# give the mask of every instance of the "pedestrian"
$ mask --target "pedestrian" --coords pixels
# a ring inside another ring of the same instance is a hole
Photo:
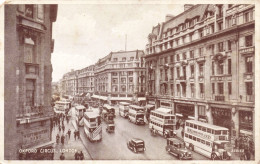
[[[180,129],[179,128],[179,123],[180,125],[179,120],[177,120],[176,126],[176,130]]]
[[[77,134],[79,140],[80,138],[80,133],[78,129]]]
[[[61,142],[63,146],[64,144],[65,137],[64,134],[62,134],[61,138]]]
[[[182,138],[184,137],[184,130],[183,128],[181,132]]]
[[[63,123],[62,127],[63,133],[65,130],[65,125]]]
[[[65,160],[65,157],[63,152],[60,156],[60,160]]]
[[[245,154],[246,160],[250,160],[251,155],[249,149],[247,147],[245,150]]]
[[[74,132],[74,137],[76,141],[77,132],[76,129]]]
[[[81,151],[79,155],[79,160],[84,160],[84,155],[82,151]]]
[[[236,137],[235,142],[235,148],[239,147],[238,146],[237,143],[238,145],[238,139]]]
[[[59,132],[61,132],[61,126],[59,124]]]
[[[68,115],[66,115],[67,125],[69,123],[69,119]]]
[[[75,160],[78,160],[79,158],[79,154],[76,150],[74,157],[75,157]]]
[[[56,142],[58,145],[60,137],[58,133],[56,136]]]
[[[68,136],[70,140],[71,131],[70,128],[67,133],[68,133]]]

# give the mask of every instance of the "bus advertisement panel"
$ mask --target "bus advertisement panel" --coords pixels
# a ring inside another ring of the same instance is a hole
[[[224,127],[217,126],[202,122],[193,120],[186,120],[185,124],[184,137],[184,141],[186,146],[195,151],[205,156],[214,160],[217,159],[230,159],[231,157],[231,145],[229,139],[228,129]]]
[[[70,108],[70,102],[61,101],[57,101],[55,102],[54,111],[56,113],[60,113],[64,114],[68,113],[68,111]]]

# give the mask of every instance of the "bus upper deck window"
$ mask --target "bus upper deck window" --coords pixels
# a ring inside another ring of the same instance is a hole
[[[211,129],[207,128],[207,132],[210,133],[211,133]]]
[[[193,124],[189,124],[191,125],[189,126],[193,128]]]
[[[216,130],[215,133],[215,135],[221,135],[221,130]]]
[[[190,123],[186,122],[186,126],[189,126],[189,124]]]
[[[215,132],[215,130],[212,130],[211,133],[214,134]]]
[[[206,128],[204,127],[202,127],[202,131],[206,132]]]
[[[198,126],[198,130],[202,130],[202,127],[200,126]]]
[[[227,131],[225,130],[223,130],[222,133],[223,135],[227,135]]]
[[[194,124],[194,129],[197,129],[197,125]]]

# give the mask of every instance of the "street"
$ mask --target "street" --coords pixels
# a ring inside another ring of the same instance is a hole
[[[83,144],[87,150],[91,159],[98,160],[110,159],[119,160],[176,160],[178,159],[165,151],[166,139],[160,136],[151,136],[149,130],[148,125],[137,125],[130,123],[127,119],[120,117],[118,112],[118,108],[116,107],[115,129],[115,133],[107,133],[105,129],[106,129],[106,123],[102,122],[102,142],[96,142],[92,143],[86,138],[83,127],[79,127],[80,131],[81,140]],[[135,153],[128,149],[127,145],[127,141],[133,138],[139,138],[144,140],[145,142],[146,151],[143,153]],[[193,160],[207,160],[209,159],[197,153],[193,152]],[[75,112],[72,112],[73,117],[75,117]],[[72,110],[76,110],[73,107]],[[92,110],[98,110],[97,108]]]

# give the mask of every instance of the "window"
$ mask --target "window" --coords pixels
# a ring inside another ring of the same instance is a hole
[[[212,94],[215,94],[215,83],[212,83]]]
[[[248,73],[252,73],[253,69],[253,65],[252,60],[253,62],[253,57],[252,56],[250,57],[246,57],[246,72]]]
[[[176,44],[178,47],[179,43],[179,39],[176,39]]]
[[[223,30],[223,22],[219,22],[218,25],[219,31],[222,30]]]
[[[199,56],[203,56],[203,48],[199,48]]]
[[[42,20],[44,19],[44,5],[40,4],[42,5],[38,4],[40,5],[37,5],[37,17]]]
[[[198,115],[201,116],[206,116],[206,111],[205,106],[200,106],[199,104],[198,109]]]
[[[203,37],[204,36],[203,29],[200,29],[199,32],[200,37]]]
[[[231,64],[231,59],[228,59],[228,74],[231,74],[231,70],[232,66],[231,68],[232,62]]]
[[[183,55],[183,60],[186,60],[186,52],[184,52]]]
[[[126,57],[124,57],[123,56],[122,61],[126,61]]]
[[[112,76],[117,76],[117,74],[118,73],[114,72],[113,71]]]
[[[228,82],[228,92],[230,96],[232,93],[232,82]]]
[[[245,39],[245,45],[246,47],[253,46],[253,39],[252,35],[248,35],[250,36],[246,36]]]
[[[113,61],[117,61],[118,59],[117,58],[113,58]]]
[[[220,94],[224,94],[224,89],[223,85],[225,84],[221,83],[218,83],[218,93]]]
[[[33,18],[33,5],[25,5],[25,16],[31,18]]]
[[[223,52],[224,51],[223,46],[223,42],[219,42],[221,43],[218,43],[218,48],[219,52]]]
[[[181,95],[180,94],[180,84],[178,84],[176,85],[177,89],[177,96]]]
[[[179,54],[176,55],[176,60],[179,61],[180,59]]]
[[[167,64],[168,62],[168,60],[166,56],[164,59],[164,64]]]
[[[170,57],[170,62],[172,63],[174,60],[174,56],[172,54]]]
[[[193,79],[194,75],[194,65],[190,65],[191,76]]]
[[[113,83],[117,84],[118,83],[118,79],[117,78],[113,78]]]
[[[212,64],[212,75],[215,75],[215,65],[213,61]]]
[[[30,79],[26,79],[26,105],[29,106],[34,106],[34,102],[35,90],[35,80]]]
[[[250,22],[249,21],[249,12],[245,12],[244,15],[244,23]]]
[[[214,54],[215,45],[213,43],[210,47],[211,49],[211,53]]]
[[[223,60],[222,60],[218,62],[218,74],[220,74],[220,75],[224,73],[224,65]]]
[[[163,70],[161,68],[160,73],[160,78],[162,81],[163,75]]]
[[[131,71],[127,73],[129,74],[127,75],[132,76],[133,75],[133,71]]]
[[[190,58],[192,58],[193,60],[194,56],[194,51],[192,51],[194,50],[190,51]]]
[[[173,81],[174,77],[174,68],[169,69],[171,70],[171,78]]]
[[[195,90],[194,85],[193,83],[190,84],[191,90],[191,97],[194,97]]]
[[[198,85],[200,86],[200,90],[201,98],[204,96],[204,85],[205,84],[201,83]]]
[[[214,28],[214,24],[211,24],[210,26],[212,34],[213,33],[215,32]]]
[[[185,97],[186,97],[186,83],[182,83],[181,87],[182,85],[182,96]]]
[[[246,94],[249,95],[253,95],[253,83],[251,82],[246,82]]]
[[[183,73],[183,75],[186,80],[186,66],[184,66],[182,67]]]
[[[133,77],[129,77],[129,83],[133,83]]]
[[[177,77],[179,80],[180,76],[180,68],[178,67],[176,69],[177,73]]]
[[[127,86],[123,85],[121,87],[121,92],[125,92],[126,91],[126,87]]]
[[[230,52],[231,48],[231,41],[230,40],[226,41],[228,42],[228,49]]]
[[[121,78],[121,83],[126,83],[126,78]]]
[[[204,64],[199,64],[199,72],[200,76],[203,76],[204,72]]]
[[[130,57],[130,61],[133,61],[134,59],[134,57]]]

